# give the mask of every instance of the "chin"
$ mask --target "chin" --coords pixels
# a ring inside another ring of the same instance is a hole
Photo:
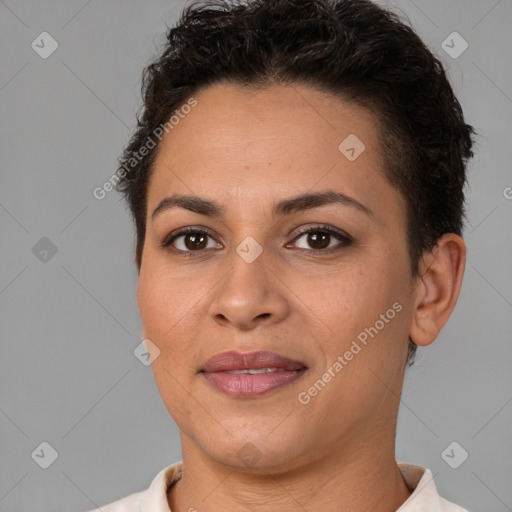
[[[241,469],[245,468],[249,471],[255,473],[261,472],[266,474],[270,470],[278,470],[282,472],[292,467],[304,454],[306,447],[303,438],[298,446],[297,440],[300,436],[299,429],[284,428],[287,437],[280,436],[276,433],[271,433],[280,420],[276,420],[273,427],[269,427],[267,422],[259,427],[256,421],[249,429],[240,429],[225,428],[233,435],[230,435],[220,427],[218,429],[208,430],[207,438],[198,443],[199,446],[203,445],[203,451],[212,459],[224,465]],[[221,423],[226,426],[225,422]]]

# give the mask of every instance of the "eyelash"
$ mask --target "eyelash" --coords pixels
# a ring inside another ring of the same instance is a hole
[[[335,229],[326,225],[319,225],[306,228],[300,229],[294,239],[294,241],[306,234],[315,233],[323,233],[334,237],[340,241],[341,243],[334,247],[326,249],[300,249],[298,250],[310,252],[311,251],[326,254],[331,254],[351,245],[354,240],[347,233]],[[161,247],[177,253],[187,254],[192,258],[196,252],[198,256],[207,249],[202,249],[194,251],[186,251],[171,247],[173,242],[180,237],[189,234],[204,235],[213,238],[212,234],[203,228],[187,227],[165,238],[161,243]]]

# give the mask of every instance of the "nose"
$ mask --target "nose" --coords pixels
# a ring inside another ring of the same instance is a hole
[[[289,313],[290,305],[286,295],[287,288],[278,275],[278,268],[272,268],[271,258],[266,255],[264,250],[255,260],[244,259],[243,254],[233,251],[226,266],[230,268],[212,296],[209,312],[214,321],[220,325],[231,325],[241,330],[251,330],[262,324],[268,325],[283,321]]]

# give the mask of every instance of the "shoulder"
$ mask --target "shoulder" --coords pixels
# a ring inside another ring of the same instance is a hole
[[[182,477],[182,462],[180,461],[164,468],[155,476],[150,485],[146,490],[134,493],[88,512],[170,512],[167,500],[167,489]]]
[[[439,511],[442,512],[470,512],[466,509],[460,506],[446,500],[440,497],[439,500]]]
[[[396,512],[470,512],[465,509],[439,496],[434,480],[434,478],[430,470],[423,467],[404,463],[405,462],[398,462],[398,466],[405,482],[412,491],[411,495]]]
[[[141,505],[144,495],[147,491],[142,491],[130,495],[100,507],[89,512],[141,512]]]

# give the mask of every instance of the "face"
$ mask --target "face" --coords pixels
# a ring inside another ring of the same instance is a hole
[[[400,193],[385,180],[375,114],[307,86],[270,86],[257,92],[227,83],[207,87],[194,96],[198,104],[162,138],[148,189],[147,225],[137,294],[144,335],[160,351],[152,366],[158,389],[167,408],[180,429],[185,451],[236,467],[290,468],[338,453],[356,452],[361,446],[378,445],[393,432],[404,371],[413,306],[413,281],[407,248],[405,203]],[[184,201],[180,196],[196,197],[195,201]]]

